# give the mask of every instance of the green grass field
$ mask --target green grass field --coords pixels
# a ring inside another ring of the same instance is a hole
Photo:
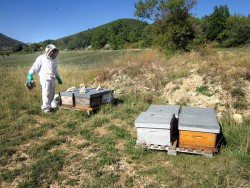
[[[28,55],[12,55],[0,60],[0,144],[0,187],[17,187],[21,188],[32,187],[97,187],[195,187],[199,188],[222,187],[250,187],[250,121],[246,119],[241,125],[235,126],[230,120],[230,116],[226,116],[220,121],[227,144],[221,147],[220,153],[212,158],[206,158],[200,155],[180,154],[176,156],[170,156],[165,152],[148,150],[143,148],[136,148],[136,129],[134,125],[135,118],[151,104],[141,92],[124,93],[118,96],[124,102],[116,105],[103,105],[94,115],[89,116],[83,111],[60,110],[50,114],[44,114],[40,111],[41,99],[41,91],[38,85],[32,92],[24,87],[28,71],[34,60],[38,54],[30,54]],[[81,83],[91,83],[96,76],[101,73],[104,67],[112,66],[114,62],[123,61],[128,57],[139,59],[141,51],[69,51],[60,53],[58,67],[64,84],[56,88],[56,92]],[[39,81],[36,75],[35,80]]]

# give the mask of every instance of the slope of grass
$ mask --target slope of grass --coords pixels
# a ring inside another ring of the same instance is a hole
[[[14,55],[5,60],[12,65],[5,66],[6,62],[0,62],[4,65],[0,68],[0,160],[0,187],[7,187],[137,187],[248,187],[250,179],[250,161],[249,154],[250,129],[249,120],[245,120],[242,125],[235,125],[231,120],[230,116],[226,116],[221,123],[224,136],[227,144],[223,146],[220,153],[212,158],[205,158],[199,155],[180,154],[176,156],[168,156],[166,152],[153,151],[135,147],[136,139],[136,129],[134,125],[134,120],[141,112],[146,110],[152,101],[160,100],[154,96],[149,100],[148,94],[136,91],[120,94],[119,99],[123,102],[116,105],[106,104],[92,116],[88,116],[84,111],[72,111],[62,110],[49,114],[44,114],[40,112],[41,95],[39,86],[30,92],[23,84],[26,79],[28,65],[26,61],[31,59],[36,55],[32,55]],[[60,56],[62,63],[59,68],[64,84],[57,88],[57,92],[82,82],[89,83],[104,70],[99,65],[107,62],[105,58],[98,58],[100,54],[104,55],[105,52],[64,52]],[[79,66],[80,62],[91,55],[97,59],[97,63],[87,70],[85,66]],[[118,56],[114,55],[115,59],[128,63],[123,59],[129,59],[127,55],[139,60],[141,55],[129,54],[120,51]],[[68,66],[69,63],[76,66]],[[71,55],[75,53],[80,55]]]

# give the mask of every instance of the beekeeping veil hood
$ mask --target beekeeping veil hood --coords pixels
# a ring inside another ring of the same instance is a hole
[[[46,46],[45,50],[45,54],[49,57],[53,59],[55,59],[57,56],[59,52],[58,48],[54,45],[52,44],[50,44]]]

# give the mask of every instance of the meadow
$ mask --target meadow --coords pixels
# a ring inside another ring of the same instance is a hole
[[[95,114],[88,116],[85,111],[74,111],[61,109],[53,113],[47,114],[42,113],[40,109],[41,101],[41,90],[39,86],[39,77],[35,76],[37,87],[31,91],[24,87],[29,69],[38,54],[13,54],[0,60],[0,155],[0,187],[16,187],[20,188],[33,187],[134,187],[202,187],[206,188],[215,187],[250,187],[250,119],[244,119],[243,123],[235,125],[229,114],[225,113],[220,121],[225,141],[221,148],[219,153],[212,158],[207,158],[201,155],[181,154],[170,156],[165,152],[148,150],[140,147],[135,147],[136,139],[136,129],[134,125],[135,118],[143,111],[147,109],[151,103],[164,103],[156,95],[152,95],[152,91],[141,92],[128,86],[130,90],[114,95],[123,102],[115,105],[108,104],[101,107]],[[99,82],[109,82],[112,78],[108,71],[112,69],[116,73],[122,70],[124,74],[132,76],[141,74],[140,69],[156,62],[163,64],[169,69],[168,79],[164,79],[165,74],[161,74],[157,68],[158,80],[152,83],[157,93],[157,88],[171,81],[186,77],[190,74],[188,70],[193,68],[193,66],[180,67],[183,61],[193,61],[199,66],[198,73],[203,74],[209,70],[213,64],[217,66],[216,72],[212,76],[217,78],[215,74],[220,74],[220,79],[224,79],[224,88],[231,88],[230,84],[223,72],[229,68],[225,65],[218,65],[214,53],[218,53],[220,58],[224,58],[228,60],[237,59],[237,63],[229,66],[249,68],[250,64],[249,47],[227,50],[219,50],[203,49],[199,51],[199,56],[188,55],[182,54],[164,59],[160,56],[142,50],[132,51],[62,51],[58,58],[58,68],[64,85],[56,85],[56,92],[81,84],[89,85],[94,84],[97,77],[99,77]],[[250,81],[248,75],[241,69],[231,73],[227,72],[232,78],[240,72],[246,81]],[[242,94],[241,89],[235,95],[246,98],[246,94]],[[208,64],[202,64],[205,58]]]

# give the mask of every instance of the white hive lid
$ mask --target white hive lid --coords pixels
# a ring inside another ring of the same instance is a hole
[[[178,116],[180,109],[180,105],[157,105],[151,104],[147,111],[148,112],[155,112],[159,113],[157,112],[165,113],[176,114],[174,115]]]
[[[216,116],[216,113],[214,109],[212,108],[195,107],[186,106],[182,106],[181,111],[182,114],[193,115],[209,116]]]
[[[160,113],[142,112],[137,118],[135,121],[135,125],[137,128],[140,127],[148,128],[161,129],[170,129],[173,123],[174,115],[175,114],[167,113]]]
[[[217,116],[204,116],[196,115],[180,114],[179,117],[178,129],[180,130],[193,131],[203,132],[214,133],[219,133],[220,131],[220,126],[216,117]]]

